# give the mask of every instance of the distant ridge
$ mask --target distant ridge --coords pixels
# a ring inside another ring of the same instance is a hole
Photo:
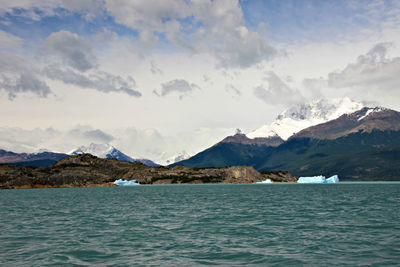
[[[29,166],[41,167],[50,165],[64,158],[70,156],[63,153],[44,152],[34,153],[17,153],[0,149],[0,164],[9,164]]]
[[[139,162],[144,164],[148,166],[159,166],[159,164],[147,159],[134,159],[123,153],[110,144],[98,144],[92,143],[88,146],[82,146],[77,149],[74,150],[69,153],[70,155],[89,154],[96,156],[100,158],[104,158],[115,159],[123,161],[132,162]]]

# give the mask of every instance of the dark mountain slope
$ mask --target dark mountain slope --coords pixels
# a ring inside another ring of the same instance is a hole
[[[0,148],[0,164],[5,164],[5,163],[9,164],[29,166],[41,167],[50,165],[64,158],[69,156],[69,155],[61,153],[46,152],[34,153],[15,153],[10,151],[2,150]]]
[[[291,139],[279,147],[261,164],[255,166],[258,170],[269,169],[284,169],[289,171],[296,175],[300,176],[319,175],[319,174],[328,175],[339,174],[343,180],[400,180],[400,158],[398,154],[400,147],[400,131],[386,131],[374,130],[369,133],[360,131],[359,132],[350,134],[346,136],[331,140],[327,139],[323,140],[307,138],[295,138]]]
[[[213,166],[220,167],[239,164],[252,166],[258,170],[287,170],[297,176],[321,175],[328,175],[339,174],[342,180],[400,180],[400,159],[399,155],[400,141],[400,113],[393,110],[378,107],[376,108],[364,108],[353,113],[344,115],[334,120],[307,128],[294,135],[285,142],[276,147],[264,145],[251,145],[245,136],[237,135],[226,138],[219,143],[187,160],[177,163],[190,167]]]
[[[182,165],[188,167],[220,167],[240,165],[244,165],[253,166],[263,161],[274,149],[274,147],[263,144],[252,144],[242,137],[248,138],[243,135],[236,135],[226,138],[215,145],[199,153],[188,159],[173,164],[172,166]]]

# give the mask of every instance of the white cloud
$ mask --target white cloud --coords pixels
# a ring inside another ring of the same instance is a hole
[[[174,20],[185,17],[189,15],[187,2],[183,0],[162,1],[152,0],[140,0],[136,1],[122,0],[107,0],[105,4],[107,10],[115,19],[117,23],[123,24],[132,28],[142,30],[160,31],[161,32],[165,30],[165,20]]]
[[[341,71],[329,73],[327,81],[329,86],[337,88],[356,87],[361,87],[378,90],[382,89],[386,91],[392,91],[397,90],[400,83],[400,57],[388,58],[387,53],[392,44],[388,43],[381,43],[376,45],[365,54],[358,57],[355,63],[350,63]]]
[[[115,139],[113,136],[99,129],[95,129],[90,126],[84,125],[78,125],[71,129],[63,132],[50,127],[45,129],[37,128],[29,130],[17,127],[0,127],[0,134],[2,137],[0,140],[0,146],[1,148],[15,152],[35,152],[43,148],[48,149],[52,151],[66,153],[82,145],[87,145],[91,143],[108,143]]]
[[[262,36],[259,32],[249,30],[245,24],[241,7],[238,1],[234,0],[196,1],[191,2],[182,0],[168,1],[118,1],[106,1],[106,7],[109,13],[115,18],[116,22],[140,31],[140,39],[146,43],[152,43],[156,41],[155,33],[164,34],[166,38],[177,46],[191,53],[204,53],[212,55],[218,60],[218,66],[226,68],[236,67],[246,68],[272,58],[277,55],[277,51]],[[185,23],[180,22],[185,19]]]
[[[277,105],[281,104],[290,105],[304,101],[304,97],[298,90],[290,88],[287,84],[282,81],[274,72],[270,71],[267,75],[265,79],[269,85],[261,85],[254,88],[254,95],[261,100],[266,103],[270,105]]]
[[[22,39],[16,36],[1,30],[0,31],[0,41],[1,39],[0,45],[0,49],[12,49],[19,48],[22,43]]]

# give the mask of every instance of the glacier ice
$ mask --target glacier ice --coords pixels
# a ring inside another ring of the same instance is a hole
[[[273,183],[271,179],[266,179],[266,180],[258,182],[255,183],[257,184],[268,184]]]
[[[114,183],[115,184],[119,186],[132,186],[141,185],[135,180],[128,180],[118,179],[120,180],[115,180]]]
[[[299,177],[297,183],[338,183],[339,181],[338,175],[334,175],[328,178],[324,178],[326,177],[321,175],[320,176],[304,177]]]
[[[299,177],[298,181],[296,182],[299,183],[325,183],[326,181],[325,177],[320,175],[321,176],[304,177]]]
[[[326,183],[338,183],[339,181],[338,175],[334,175],[326,179]]]

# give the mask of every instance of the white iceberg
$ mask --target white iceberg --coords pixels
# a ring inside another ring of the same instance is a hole
[[[266,180],[258,182],[255,183],[257,184],[268,184],[273,183],[271,179],[266,179]]]
[[[132,186],[141,185],[135,180],[126,180],[120,179],[115,181],[114,180],[114,184],[115,184],[119,186]]]
[[[334,175],[326,179],[326,183],[338,183],[339,181],[338,175]]]
[[[338,175],[334,175],[328,178],[324,178],[326,177],[321,175],[320,176],[304,177],[299,177],[297,183],[338,183],[339,181]]]

